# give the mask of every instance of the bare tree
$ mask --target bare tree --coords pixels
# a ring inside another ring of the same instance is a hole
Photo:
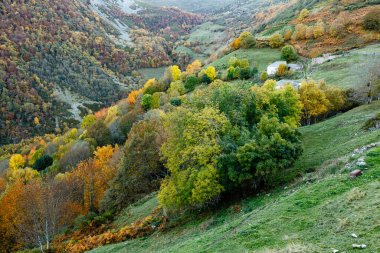
[[[43,177],[45,178],[30,182],[23,187],[23,197],[18,209],[20,213],[21,221],[17,223],[18,238],[26,244],[33,244],[39,247],[42,252],[51,248],[51,241],[62,229],[70,224],[74,217],[68,217],[66,210],[67,204],[70,200],[70,187],[62,181],[58,181],[50,177]]]

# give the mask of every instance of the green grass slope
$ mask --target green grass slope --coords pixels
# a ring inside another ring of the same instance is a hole
[[[280,50],[268,48],[256,48],[252,49],[240,49],[229,54],[221,58],[210,64],[218,69],[225,69],[228,64],[229,58],[236,57],[240,59],[248,59],[251,64],[255,64],[259,71],[265,71],[268,65],[275,61],[280,60],[281,56]]]
[[[297,169],[317,167],[325,162],[340,159],[334,165],[333,171],[330,165],[320,166],[317,171],[309,174],[309,177],[290,187],[247,199],[227,208],[223,208],[211,214],[192,214],[187,223],[162,232],[157,232],[151,236],[104,247],[91,251],[95,253],[110,252],[249,252],[332,252],[335,248],[341,252],[358,252],[352,248],[352,244],[366,244],[367,248],[359,252],[380,252],[380,213],[378,209],[380,202],[380,148],[373,149],[365,156],[368,166],[361,177],[354,180],[348,178],[348,171],[344,165],[358,158],[349,156],[354,149],[375,141],[380,141],[380,130],[364,132],[361,128],[365,121],[379,111],[380,101],[369,105],[365,105],[315,125],[302,128],[305,153],[296,165]],[[142,203],[156,203],[154,196]],[[145,212],[135,205],[134,210]],[[359,238],[352,238],[351,233],[357,234]],[[149,204],[147,210],[151,210],[153,206]]]
[[[335,59],[316,66],[313,71],[311,77],[316,80],[325,80],[329,84],[338,86],[345,89],[350,88],[356,88],[360,85],[365,84],[366,80],[365,77],[369,76],[369,70],[371,66],[375,60],[379,61],[380,55],[380,44],[375,44],[359,49],[350,51],[341,57]]]
[[[318,166],[345,155],[357,148],[376,141],[380,141],[380,131],[367,131],[362,129],[365,122],[369,119],[375,116],[375,114],[380,112],[380,100],[368,105],[361,106],[347,112],[324,121],[313,125],[300,128],[302,135],[303,148],[304,150],[303,154],[297,162],[295,167],[300,170],[305,170],[312,169]]]

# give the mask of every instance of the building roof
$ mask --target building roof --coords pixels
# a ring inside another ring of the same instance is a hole
[[[297,80],[290,80],[285,79],[277,81],[276,86],[277,89],[283,88],[285,85],[290,84],[294,87],[294,89],[298,90],[301,84],[301,81]]]

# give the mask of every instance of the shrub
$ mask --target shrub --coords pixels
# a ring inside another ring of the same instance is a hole
[[[257,75],[258,71],[257,67],[253,67],[251,70],[251,76],[253,76]]]
[[[185,89],[189,91],[193,91],[198,83],[199,81],[199,79],[194,75],[191,75],[187,76],[185,83]]]
[[[201,75],[202,84],[203,83],[210,84],[212,81],[206,74],[205,74]]]
[[[377,115],[372,118],[368,119],[365,123],[363,127],[363,129],[368,130],[372,129],[373,128],[380,128],[380,113],[377,114]]]
[[[286,29],[284,33],[284,39],[285,41],[289,41],[290,40],[293,33],[294,32],[290,29]]]
[[[250,32],[246,31],[244,32],[242,32],[239,37],[240,41],[240,47],[246,49],[254,47],[256,45],[256,41],[254,37]]]
[[[321,22],[319,22],[314,26],[313,31],[314,38],[318,38],[324,35],[325,31],[324,25],[323,22],[319,21]]]
[[[260,75],[260,80],[262,81],[266,81],[268,78],[268,73],[266,71],[262,71]]]
[[[243,68],[240,70],[239,77],[241,79],[249,79],[251,76],[251,72],[249,68]]]
[[[313,39],[314,35],[313,31],[313,27],[311,26],[307,26],[306,29],[305,38],[308,39]]]
[[[232,80],[236,78],[235,73],[235,67],[232,67],[232,66],[228,68],[227,71],[227,80]]]
[[[145,94],[142,98],[141,104],[142,106],[146,111],[151,109],[152,108],[152,104],[153,100],[152,99],[152,95],[148,94]]]
[[[286,70],[288,69],[286,64],[280,64],[276,72],[276,76],[280,76],[278,77],[284,76],[286,75],[288,71]]]
[[[366,14],[364,18],[363,25],[365,29],[370,30],[380,31],[380,8],[372,10],[370,12]]]
[[[170,100],[170,104],[174,106],[181,106],[181,102],[182,103],[180,98],[173,98]]]
[[[33,169],[40,171],[45,170],[45,169],[53,164],[53,159],[52,157],[48,155],[45,155],[37,159],[33,166]]]
[[[303,20],[309,15],[309,11],[305,8],[306,9],[302,9],[299,15],[298,19],[302,21]]]
[[[134,123],[141,119],[142,117],[141,115],[143,114],[142,110],[140,111],[136,110],[132,110],[122,117],[120,123],[120,128],[122,132],[127,137]]]
[[[306,31],[307,27],[305,25],[301,24],[297,24],[295,28],[295,30],[293,34],[294,39],[297,40],[301,40],[305,39],[306,35]]]
[[[161,87],[157,80],[153,78],[154,79],[149,79],[145,84],[143,90],[143,94],[149,94],[151,95],[155,93],[161,91]]]
[[[277,48],[283,45],[284,41],[284,39],[281,34],[277,33],[275,34],[271,37],[269,41],[269,45],[273,48]]]
[[[298,53],[297,55],[296,51],[293,46],[289,45],[283,47],[281,51],[281,58],[287,61],[293,61],[298,59]]]

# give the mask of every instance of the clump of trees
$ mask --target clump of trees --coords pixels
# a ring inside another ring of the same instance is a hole
[[[263,186],[280,171],[291,165],[301,152],[297,129],[302,106],[298,99],[298,93],[290,86],[280,90],[275,89],[276,81],[267,81],[263,87],[255,86],[251,88],[232,85],[218,81],[207,89],[193,96],[189,102],[189,107],[180,107],[169,114],[166,120],[168,132],[168,137],[162,148],[162,153],[165,159],[165,164],[170,172],[170,176],[166,177],[161,185],[159,200],[167,208],[199,207],[215,202],[224,193],[249,185]],[[281,142],[284,149],[291,152],[282,153],[275,147]],[[258,132],[250,132],[258,128]]]
[[[331,86],[326,85],[323,81],[317,83],[313,80],[309,80],[307,81],[303,81],[299,89],[300,99],[303,105],[303,118],[307,125],[310,125],[313,118],[316,122],[318,118],[325,116],[329,113],[337,112],[343,108],[346,104],[346,96],[344,92],[339,88]]]

